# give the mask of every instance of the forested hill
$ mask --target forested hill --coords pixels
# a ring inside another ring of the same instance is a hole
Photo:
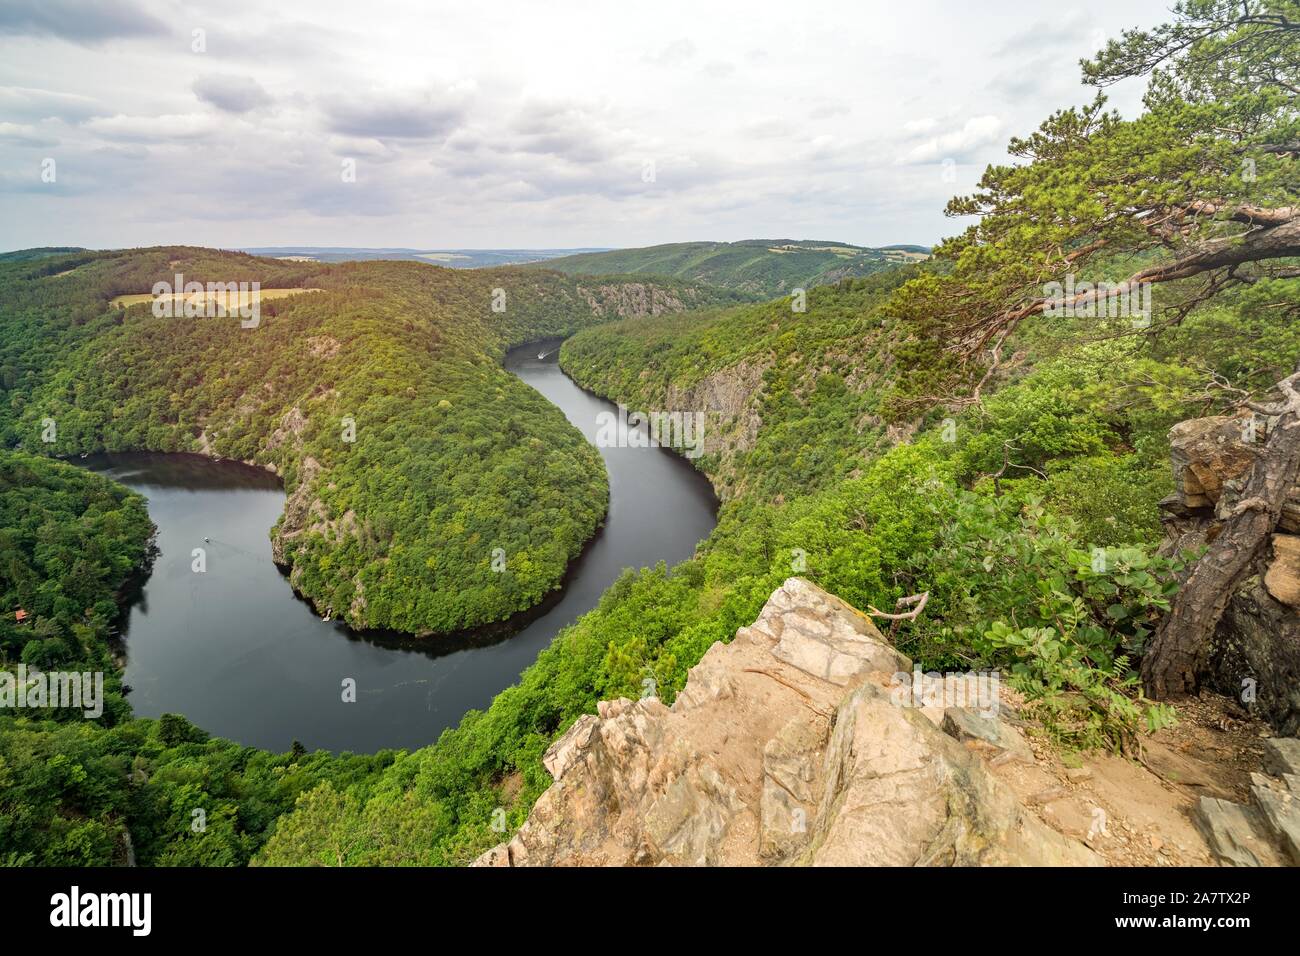
[[[147,564],[152,526],[142,497],[89,470],[41,457],[5,450],[0,457],[0,601],[6,610],[21,605],[31,617],[20,624],[9,613],[0,618],[0,671],[66,671],[103,673],[102,714],[84,720],[84,710],[61,707],[0,707],[0,866],[204,865],[227,866],[245,863],[277,816],[291,810],[298,795],[329,779],[341,786],[374,777],[394,759],[391,752],[361,757],[307,754],[299,747],[279,756],[211,737],[179,715],[134,720],[107,638],[125,587]],[[205,827],[193,828],[195,806],[205,809]]]
[[[900,597],[929,595],[923,614],[891,632],[897,646],[926,670],[999,671],[1016,690],[1016,713],[1063,747],[1138,752],[1143,734],[1168,724],[1170,707],[1145,697],[1134,662],[1153,660],[1169,622],[1199,577],[1159,550],[1159,502],[1171,488],[1169,426],[1183,419],[1228,412],[1250,395],[1267,434],[1257,453],[1292,468],[1225,521],[1256,526],[1262,548],[1292,485],[1300,423],[1300,238],[1295,57],[1290,4],[1266,1],[1243,10],[1233,3],[1179,3],[1175,24],[1124,33],[1083,69],[1098,86],[1166,69],[1134,120],[1105,112],[1104,101],[1056,112],[1012,149],[1019,162],[986,170],[976,195],[954,198],[948,210],[976,222],[935,250],[942,264],[812,288],[801,311],[789,298],[668,315],[678,305],[711,306],[695,287],[569,278],[529,269],[453,273],[419,264],[293,265],[190,249],[75,255],[1,266],[0,445],[36,444],[43,417],[60,422],[58,451],[97,447],[201,447],[277,465],[293,488],[308,488],[290,546],[299,583],[338,606],[364,592],[364,620],[450,622],[469,610],[439,604],[447,580],[501,608],[510,597],[481,586],[476,563],[499,528],[547,529],[566,521],[573,541],[600,515],[598,461],[552,409],[504,373],[495,360],[506,343],[542,333],[577,332],[561,350],[562,365],[585,386],[643,410],[706,411],[708,453],[695,461],[725,494],[716,530],[687,562],[623,574],[593,610],[562,631],[512,687],[420,751],[363,758],[265,754],[220,745],[178,718],[98,729],[0,717],[0,862],[120,862],[124,818],[142,861],[331,865],[465,863],[508,837],[553,780],[541,761],[551,743],[602,700],[639,697],[648,683],[669,704],[708,649],[751,623],[776,586],[798,574],[857,607],[896,610]],[[324,289],[280,300],[254,336],[229,323],[155,320],[106,305],[114,294],[143,291],[178,265],[199,278],[261,278],[264,284]],[[57,572],[39,549],[43,517],[90,506],[119,522],[139,508],[55,469],[43,477],[29,459],[7,472],[44,490],[10,497],[21,578]],[[1146,313],[1096,311],[1094,297],[1051,295],[1047,286],[1080,280],[1156,286]],[[91,521],[104,555],[132,556],[130,525]],[[1209,528],[1203,567],[1224,567],[1243,539]],[[356,414],[357,442],[346,447],[335,438],[341,415]],[[218,824],[194,834],[188,810],[203,805]],[[108,596],[109,574],[81,594],[93,609]],[[509,311],[489,312],[493,289],[509,289]],[[536,550],[540,567],[559,571],[561,553]],[[601,324],[611,313],[657,311],[662,314]],[[437,521],[407,523],[394,501]]]
[[[290,263],[204,249],[176,247],[105,253],[84,252],[0,263],[0,447],[57,455],[138,449],[197,452],[260,464],[282,474],[290,497],[274,543],[298,590],[354,625],[435,634],[498,620],[540,602],[603,518],[607,495],[601,458],[553,406],[500,367],[504,348],[536,337],[562,335],[622,315],[671,311],[734,299],[735,295],[673,280],[608,281],[508,268],[462,272],[416,263]],[[244,328],[237,317],[155,318],[148,302],[122,307],[117,296],[142,295],[179,273],[188,282],[259,281],[265,294],[258,328]],[[507,573],[491,572],[492,554],[499,547],[506,555]],[[277,299],[280,290],[315,290]]]
[[[561,366],[583,386],[637,408],[707,410],[706,455],[695,460],[725,496],[716,530],[694,558],[676,566],[627,573],[590,613],[562,632],[508,693],[364,786],[322,785],[280,821],[257,862],[284,864],[464,863],[502,838],[491,817],[502,806],[515,827],[552,779],[539,760],[547,745],[599,700],[638,696],[648,675],[667,704],[708,649],[751,623],[775,588],[792,575],[804,576],[855,606],[894,610],[898,597],[929,591],[924,617],[899,625],[897,646],[929,671],[999,669],[1027,697],[1025,709],[1066,747],[1133,748],[1143,732],[1167,722],[1170,711],[1139,698],[1131,662],[1170,603],[1175,563],[1158,556],[1160,500],[1171,490],[1167,431],[1175,421],[1207,410],[1200,382],[1211,369],[1236,381],[1264,381],[1300,358],[1300,336],[1251,292],[1194,313],[1158,338],[1100,336],[1094,319],[1028,325],[1007,347],[1022,357],[1015,371],[989,381],[982,406],[917,411],[908,403],[901,371],[918,344],[891,309],[909,279],[926,281],[927,272],[917,269],[813,289],[802,314],[787,299],[656,318],[634,318],[579,332],[561,348]]]
[[[1032,711],[1069,745],[1120,747],[1163,714],[1135,706],[1125,652],[1141,642],[1168,601],[1170,565],[1154,556],[1158,501],[1169,489],[1166,428],[1205,403],[1193,366],[1210,366],[1237,379],[1265,378],[1300,358],[1300,341],[1287,322],[1249,293],[1195,314],[1154,342],[1128,337],[1077,345],[1089,322],[1027,327],[1014,345],[1026,358],[1016,374],[997,380],[984,405],[955,415],[951,431],[938,411],[907,441],[913,423],[896,424],[898,369],[910,341],[888,308],[905,276],[891,274],[812,291],[805,314],[791,312],[788,301],[714,309],[690,317],[635,318],[579,333],[563,350],[563,363],[581,382],[638,405],[672,407],[666,396],[711,394],[707,386],[748,367],[757,384],[734,408],[739,420],[757,412],[752,434],[723,427],[719,434],[733,447],[696,460],[729,494],[714,534],[696,556],[676,567],[627,572],[593,611],[562,632],[514,686],[427,748],[401,755],[268,754],[214,740],[176,716],[110,728],[0,721],[0,740],[12,782],[0,795],[0,820],[21,863],[121,862],[122,834],[129,825],[141,863],[462,864],[501,840],[499,808],[516,827],[551,780],[540,760],[549,743],[600,700],[639,695],[648,674],[669,702],[708,647],[749,623],[775,587],[797,572],[859,606],[891,607],[898,596],[930,589],[928,613],[898,632],[899,647],[932,669],[997,666],[1017,675]],[[217,822],[200,835],[190,829],[189,808],[198,804]],[[1098,546],[1112,562],[1099,574],[1091,562]],[[1233,329],[1236,347],[1222,348],[1222,330]]]
[[[0,253],[0,262],[7,262],[30,261],[69,253],[86,251],[79,247],[37,247]]]
[[[775,239],[732,242],[688,242],[583,254],[552,259],[540,265],[572,275],[639,274],[675,277],[748,293],[763,299],[790,293],[794,289],[829,284],[848,277],[859,277],[927,258],[929,250],[923,246],[903,245],[873,248],[828,241]]]

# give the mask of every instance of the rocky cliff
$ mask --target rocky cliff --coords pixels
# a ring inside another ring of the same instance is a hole
[[[595,315],[608,318],[622,318],[684,311],[692,306],[683,301],[683,296],[692,303],[697,300],[696,290],[688,287],[680,291],[641,282],[619,282],[602,284],[590,287],[579,284],[576,292],[586,303]]]
[[[1027,808],[995,771],[1000,763],[1034,760],[1018,730],[994,716],[962,707],[926,706],[896,686],[913,668],[863,614],[800,578],[792,578],[774,593],[753,625],[739,630],[731,644],[715,644],[695,668],[671,708],[655,698],[601,702],[597,715],[584,716],[545,754],[544,763],[555,779],[514,838],[482,855],[475,865],[1095,865],[1101,858],[1081,842],[1049,827]]]
[[[1231,599],[1215,635],[1206,686],[1239,700],[1282,735],[1294,736],[1300,733],[1300,491],[1297,487],[1289,496],[1269,545]],[[1265,440],[1267,423],[1245,412],[1237,416],[1217,416],[1181,422],[1170,431],[1171,452],[1176,492],[1164,501],[1166,539],[1162,549],[1165,553],[1192,551],[1215,539],[1223,518],[1238,501],[1260,444]]]
[[[718,457],[718,465],[710,479],[720,499],[727,500],[735,497],[743,479],[736,466],[736,454],[748,451],[755,445],[762,422],[758,410],[764,375],[770,364],[765,361],[744,362],[713,372],[687,388],[670,382],[663,405],[669,409],[690,409],[702,411],[706,417],[701,451],[705,455]]]

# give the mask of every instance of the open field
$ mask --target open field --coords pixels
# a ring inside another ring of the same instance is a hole
[[[109,303],[115,307],[129,308],[135,305],[152,302],[155,298],[170,299],[174,305],[190,302],[200,302],[215,301],[227,309],[237,309],[256,302],[284,298],[303,293],[323,291],[319,289],[305,288],[275,288],[252,291],[232,292],[174,293],[169,296],[155,296],[151,293],[131,294],[117,296]]]

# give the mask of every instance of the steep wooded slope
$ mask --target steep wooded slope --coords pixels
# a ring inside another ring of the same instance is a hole
[[[607,495],[601,458],[553,406],[499,367],[506,346],[628,315],[676,310],[726,299],[728,295],[675,281],[608,282],[514,269],[455,271],[414,263],[284,263],[202,249],[168,248],[114,253],[82,253],[0,265],[0,292],[5,303],[0,324],[0,445],[57,455],[135,449],[194,452],[249,461],[279,472],[291,497],[274,535],[276,555],[301,593],[355,625],[422,633],[447,632],[501,619],[540,601],[603,518]],[[320,290],[263,302],[260,326],[245,329],[236,317],[154,317],[147,302],[122,309],[111,303],[120,294],[141,294],[180,272],[187,281],[260,281],[263,287]],[[496,548],[505,554],[506,571],[491,569]]]

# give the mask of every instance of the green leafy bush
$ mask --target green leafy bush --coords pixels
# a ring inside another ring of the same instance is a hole
[[[1176,589],[1177,562],[1148,555],[1141,548],[1099,549],[1091,555],[1069,549],[1064,556],[1073,566],[1072,574],[1053,569],[1038,583],[1034,622],[1022,627],[996,620],[983,634],[983,645],[990,659],[1011,662],[1011,684],[1027,698],[1029,712],[1059,741],[1080,749],[1104,748],[1133,755],[1139,748],[1139,733],[1155,731],[1174,722],[1173,708],[1146,699],[1130,666],[1131,653],[1140,652]]]

